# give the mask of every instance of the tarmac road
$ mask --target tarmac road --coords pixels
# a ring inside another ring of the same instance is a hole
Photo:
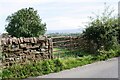
[[[118,58],[114,58],[110,59],[106,61],[101,61],[90,64],[80,67],[74,68],[69,70],[65,70],[57,73],[53,73],[46,75],[36,77],[39,78],[118,78]]]

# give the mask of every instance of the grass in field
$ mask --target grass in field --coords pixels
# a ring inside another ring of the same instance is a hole
[[[89,55],[89,54],[79,50],[73,51],[67,49],[59,48],[55,48],[54,47],[53,52],[54,50],[53,55],[58,58],[62,58],[75,57],[73,58],[79,57],[83,57],[85,54],[85,56],[88,55]]]
[[[67,53],[70,53],[70,51],[66,49],[58,48],[54,48],[53,51],[53,55],[58,58],[64,57]]]

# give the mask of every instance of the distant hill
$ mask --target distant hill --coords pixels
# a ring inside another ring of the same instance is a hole
[[[67,30],[48,30],[46,34],[53,33],[80,33],[84,30],[80,29],[69,29]]]

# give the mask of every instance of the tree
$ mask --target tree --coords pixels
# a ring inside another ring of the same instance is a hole
[[[96,51],[101,49],[108,50],[112,48],[114,48],[118,45],[115,44],[118,44],[117,38],[118,36],[118,30],[117,32],[118,28],[118,19],[116,17],[112,17],[113,10],[110,10],[109,12],[109,7],[105,7],[105,9],[103,13],[102,12],[102,16],[98,15],[97,14],[96,18],[91,18],[91,22],[88,24],[86,29],[83,33],[84,40],[85,38],[88,42],[88,44],[90,44],[91,46],[91,44],[96,46],[95,48],[95,51],[94,53],[96,53]],[[88,50],[90,53],[92,48],[93,49],[94,49],[93,47],[87,47],[89,48]],[[94,50],[92,50],[93,51],[94,51]]]
[[[40,19],[39,14],[38,16],[37,11],[32,8],[24,8],[7,17],[6,21],[8,21],[8,25],[7,23],[5,30],[6,29],[7,32],[11,35],[15,37],[37,37],[41,35],[45,34],[46,30],[46,23],[42,23],[42,19]]]

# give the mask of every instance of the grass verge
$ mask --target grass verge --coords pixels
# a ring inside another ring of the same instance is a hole
[[[119,56],[120,55],[120,51],[116,50],[117,51],[110,50],[108,51],[101,51],[99,55],[89,54],[88,55],[84,55],[81,57],[77,56],[79,57],[73,57],[61,58],[50,60],[46,60],[42,61],[32,62],[28,64],[24,65],[19,65],[17,64],[5,69],[3,69],[2,74],[1,73],[3,79],[10,78],[23,78],[32,77],[39,76],[51,73],[57,72],[68,69],[74,68],[80,66],[81,66],[92,63],[96,61],[105,60],[110,58]]]

